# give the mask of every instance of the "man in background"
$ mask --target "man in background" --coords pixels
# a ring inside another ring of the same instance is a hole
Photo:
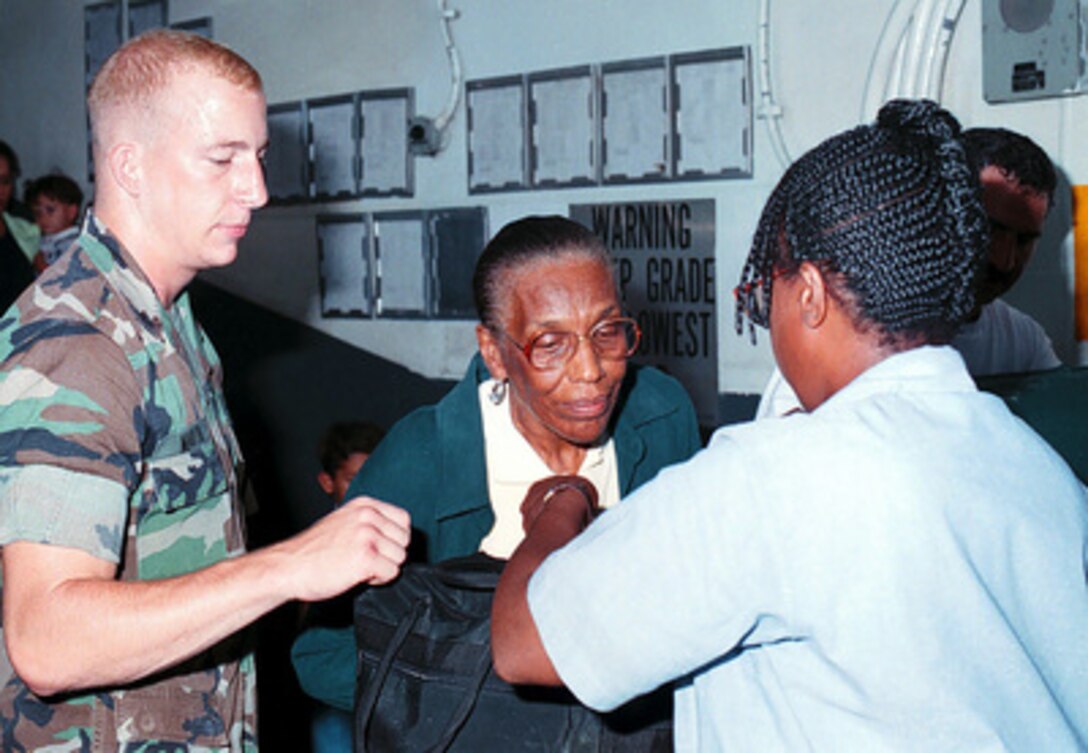
[[[979,308],[951,344],[960,352],[973,377],[1054,369],[1061,365],[1042,326],[1031,317],[1001,299],[1018,281],[1034,253],[1046,218],[1053,204],[1056,176],[1052,163],[1043,150],[1029,138],[1004,128],[975,128],[964,131],[963,138],[969,161],[978,172],[984,206],[990,221],[990,243],[987,261],[979,292]]]

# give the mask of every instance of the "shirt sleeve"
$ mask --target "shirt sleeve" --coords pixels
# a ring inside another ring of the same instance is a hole
[[[141,414],[141,391],[124,353],[100,333],[76,328],[66,330],[44,329],[26,345],[14,349],[0,372],[0,544],[23,540],[78,548],[105,560],[119,562],[130,491],[138,484],[140,451],[137,424],[151,419]]]
[[[735,442],[717,441],[685,464],[668,468],[617,507],[602,514],[586,532],[547,559],[530,580],[528,596],[530,610],[547,653],[562,680],[582,702],[597,710],[610,710],[632,698],[689,673],[728,652],[751,635],[759,615],[780,592],[780,560],[751,504],[742,462],[734,458]]]

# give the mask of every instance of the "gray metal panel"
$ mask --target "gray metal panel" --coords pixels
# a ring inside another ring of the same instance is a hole
[[[368,317],[372,311],[372,267],[370,255],[370,232],[366,215],[360,214],[347,215],[322,215],[317,218],[317,228],[320,274],[321,312],[323,317],[347,316],[352,317]]]
[[[271,201],[305,200],[308,195],[308,159],[306,141],[306,116],[304,104],[300,102],[269,105],[267,118],[269,141],[269,146],[266,156],[266,182]]]
[[[1080,89],[1081,62],[1079,0],[985,0],[982,4],[982,48],[983,94],[987,102],[1019,101],[1077,93]]]
[[[429,213],[428,220],[433,262],[435,291],[434,301],[435,305],[434,315],[439,318],[476,319],[472,282],[476,261],[487,240],[487,210],[482,207],[435,210]]]
[[[673,91],[672,103],[674,120],[674,174],[677,179],[686,180],[702,178],[749,178],[752,174],[752,110],[750,53],[748,47],[733,47],[671,56]]]
[[[527,145],[529,141],[527,130],[526,82],[523,76],[508,77],[468,82],[466,86],[466,113],[468,124],[468,172],[470,193],[527,188]]]
[[[409,155],[408,122],[414,114],[414,90],[405,88],[359,92],[361,192],[365,196],[412,196],[414,192],[414,162]]]
[[[601,148],[602,178],[605,184],[667,179],[670,175],[671,120],[668,93],[668,73],[665,57],[643,60],[603,64],[600,75],[601,97]]]
[[[422,212],[399,212],[375,213],[372,218],[378,285],[378,297],[377,314],[382,317],[425,317],[430,310],[431,284],[429,269],[429,241]]]
[[[538,188],[548,188],[594,184],[598,182],[597,136],[599,132],[596,77],[591,66],[529,74],[528,80],[531,150],[531,184]]]
[[[312,197],[323,199],[350,198],[358,195],[358,143],[357,104],[353,94],[311,100],[307,102],[309,125],[310,192]]]

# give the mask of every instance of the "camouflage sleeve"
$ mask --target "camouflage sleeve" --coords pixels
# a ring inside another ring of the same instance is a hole
[[[11,353],[0,370],[0,545],[20,539],[76,547],[108,561],[119,561],[130,490],[137,484],[140,450],[136,427],[141,418],[142,392],[123,352],[98,332],[75,336],[41,337]]]

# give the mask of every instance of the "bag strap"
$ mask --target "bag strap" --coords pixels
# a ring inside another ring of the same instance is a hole
[[[479,662],[473,673],[472,682],[459,707],[454,714],[445,734],[427,753],[446,753],[467,721],[475,706],[492,665],[490,647],[488,645],[486,650],[481,656]]]
[[[413,604],[411,612],[401,621],[386,648],[364,695],[360,698],[356,715],[356,730],[360,753],[367,753],[367,733],[382,689],[389,674],[394,659],[427,605],[422,599]],[[442,737],[427,753],[445,753],[450,747],[468,719],[475,706],[492,665],[489,643],[487,649],[481,656],[471,676],[471,683],[461,703],[452,716],[451,721]]]
[[[401,621],[391,639],[377,667],[365,694],[360,698],[356,715],[356,729],[360,753],[367,753],[367,732],[381,691],[387,678],[393,661],[415,623],[421,615],[425,605],[422,601],[413,604],[411,612]]]

